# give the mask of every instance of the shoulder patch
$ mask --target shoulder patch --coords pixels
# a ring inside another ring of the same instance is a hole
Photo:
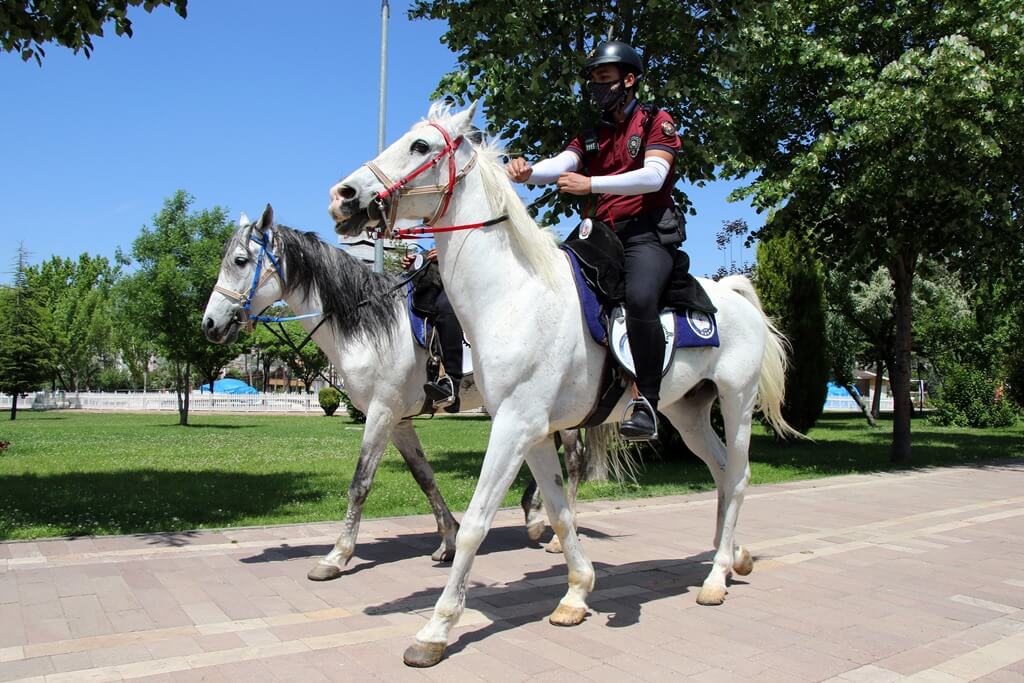
[[[639,152],[641,144],[641,135],[632,135],[629,139],[627,145],[627,150],[631,158],[635,158]]]
[[[661,130],[663,134],[667,136],[671,136],[676,134],[676,129],[674,125],[671,121],[663,121],[661,125]]]

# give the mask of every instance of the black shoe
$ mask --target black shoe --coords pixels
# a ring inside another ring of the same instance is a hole
[[[622,438],[629,441],[642,441],[653,440],[657,438],[657,422],[648,405],[639,402],[634,405],[631,417],[620,424],[619,433]]]
[[[457,399],[454,383],[449,375],[441,378],[434,382],[429,382],[424,385],[424,390],[428,398],[432,401],[434,408],[440,408],[452,405]]]
[[[451,414],[455,414],[459,413],[461,409],[460,404],[461,403],[460,398],[456,395],[453,401],[448,405],[443,408],[444,412]]]

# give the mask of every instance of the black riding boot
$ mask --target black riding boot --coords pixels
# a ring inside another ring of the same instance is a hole
[[[665,347],[664,332],[659,319],[650,320],[631,318],[627,315],[626,322],[630,347],[636,372],[638,390],[646,401],[634,403],[630,417],[620,425],[620,436],[630,440],[649,440],[657,437],[657,407],[660,396],[660,387]]]
[[[460,408],[459,388],[463,375],[463,331],[457,318],[445,293],[441,292],[436,301],[436,313],[434,322],[441,342],[441,354],[447,377],[436,382],[426,384],[424,388],[428,396],[434,401],[435,407],[443,407],[447,413],[458,413]]]

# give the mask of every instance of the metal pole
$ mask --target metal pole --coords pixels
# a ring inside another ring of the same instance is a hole
[[[387,53],[387,31],[389,15],[389,0],[382,0],[381,9],[381,44],[379,98],[378,139],[377,151],[378,155],[384,151],[385,129],[386,95]],[[374,246],[374,271],[380,273],[384,271],[384,244],[382,239],[376,238]]]

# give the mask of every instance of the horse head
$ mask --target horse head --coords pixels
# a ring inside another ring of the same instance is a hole
[[[259,221],[253,224],[243,212],[239,222],[239,227],[226,244],[217,282],[206,307],[202,324],[203,335],[211,342],[220,344],[234,342],[241,327],[249,324],[254,314],[283,297],[284,291],[284,271],[279,249],[274,249],[278,242],[274,232],[273,208],[268,204]]]
[[[471,164],[473,152],[470,144],[463,144],[464,138],[473,133],[472,121],[476,108],[476,101],[466,109],[450,116],[437,116],[433,108],[429,120],[420,122],[372,161],[365,164],[331,188],[329,211],[339,235],[356,236],[365,229],[389,231],[397,219],[419,220],[428,225],[434,224],[445,214],[454,188]]]

